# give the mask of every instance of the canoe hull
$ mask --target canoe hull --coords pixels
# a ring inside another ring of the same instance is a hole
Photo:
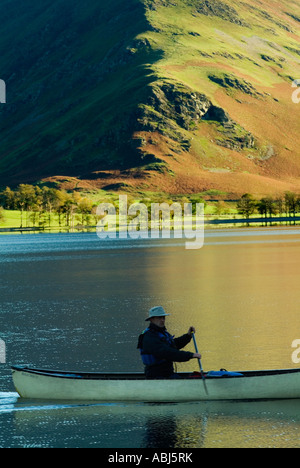
[[[288,399],[300,399],[300,369],[270,371],[244,372],[244,377],[214,378],[206,378],[203,382],[202,378],[191,378],[191,374],[182,374],[181,379],[167,380],[145,380],[142,374],[96,374],[72,373],[37,370],[19,367],[12,367],[12,374],[15,387],[20,396],[28,399],[104,401],[108,402],[119,401],[166,402],[233,400]]]

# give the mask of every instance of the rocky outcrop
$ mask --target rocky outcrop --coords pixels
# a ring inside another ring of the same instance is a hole
[[[238,78],[233,75],[228,74],[216,75],[211,74],[207,76],[212,82],[216,83],[230,92],[231,91],[240,91],[251,96],[256,98],[263,97],[263,94],[257,91],[251,83],[243,79]]]
[[[156,83],[151,86],[150,93],[146,103],[139,106],[138,125],[140,131],[157,131],[179,143],[183,150],[189,151],[190,146],[190,140],[185,131],[191,130],[196,124],[207,112],[211,105],[211,103],[205,95],[193,91],[180,84],[174,83]]]
[[[223,1],[219,0],[190,0],[191,6],[195,7],[195,11],[200,14],[207,16],[214,16],[230,22],[236,24],[243,26],[247,26],[245,22],[240,18],[237,11],[232,7],[228,5]]]
[[[191,133],[202,120],[209,121],[217,126],[218,136],[216,140],[217,144],[233,149],[240,150],[244,148],[252,148],[255,144],[255,139],[252,135],[231,119],[228,113],[223,109],[213,104],[206,95],[197,92],[179,83],[161,82],[152,85],[150,93],[146,103],[139,106],[138,119],[138,130],[152,132],[156,131],[170,138],[179,144],[184,151],[189,151],[191,144]]]
[[[161,86],[154,86],[152,89],[152,94],[149,99],[149,104],[165,116],[175,121],[178,126],[189,131],[191,122],[197,122],[206,114],[211,105],[211,103],[205,95],[193,91],[180,84],[172,84],[166,83]]]

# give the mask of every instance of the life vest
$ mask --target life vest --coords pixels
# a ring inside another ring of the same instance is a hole
[[[162,332],[156,331],[152,331],[149,327],[143,331],[141,335],[140,335],[138,348],[140,349],[140,352],[143,364],[146,366],[150,366],[162,364],[164,362],[166,362],[166,359],[158,359],[155,355],[151,354],[149,354],[143,351],[142,343],[143,335],[148,332],[156,333],[160,338],[165,340],[169,345],[172,345],[174,337],[167,332],[167,331]]]

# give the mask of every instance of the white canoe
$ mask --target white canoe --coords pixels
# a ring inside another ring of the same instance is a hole
[[[12,366],[13,381],[16,389],[21,397],[29,399],[103,401],[109,402],[118,401],[163,402],[174,402],[212,400],[293,399],[300,399],[300,369],[291,369],[241,372],[242,376],[230,376],[220,377],[206,376],[204,380],[197,378],[191,373],[180,373],[180,379],[162,380],[146,380],[143,373],[95,373],[56,371],[36,369],[23,366]]]

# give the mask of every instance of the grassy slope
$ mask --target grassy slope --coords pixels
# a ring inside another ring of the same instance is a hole
[[[229,192],[240,193],[247,191],[260,194],[288,190],[299,190],[300,161],[298,140],[299,136],[299,108],[291,100],[291,83],[300,73],[299,38],[299,21],[293,18],[300,18],[300,8],[296,2],[267,1],[263,2],[247,1],[236,1],[226,2],[237,12],[242,25],[214,16],[206,16],[196,12],[199,1],[178,0],[170,5],[157,3],[157,9],[148,13],[150,22],[161,32],[151,33],[152,38],[165,52],[164,58],[154,65],[159,77],[178,81],[195,90],[205,93],[217,105],[225,109],[232,118],[256,137],[257,143],[255,150],[231,151],[215,144],[216,126],[202,122],[196,130],[192,132],[193,143],[189,156],[183,155],[179,164],[164,156],[163,151],[156,151],[159,157],[166,160],[178,175],[176,182],[179,190],[186,187],[194,191],[212,188],[224,189]],[[251,84],[262,96],[257,97],[234,89],[225,88],[210,80],[208,76],[223,77],[225,73]],[[159,184],[168,185],[160,179]],[[174,180],[169,183],[174,186]]]
[[[299,128],[299,108],[291,100],[291,81],[300,77],[299,32],[300,7],[296,1],[284,0],[245,1],[189,0],[129,0],[114,0],[99,6],[94,0],[89,0],[83,4],[77,0],[44,1],[29,8],[15,0],[6,0],[0,7],[2,17],[0,61],[2,76],[7,82],[9,104],[2,108],[1,134],[0,183],[29,181],[56,175],[81,176],[64,182],[65,187],[101,188],[113,183],[125,183],[137,189],[176,192],[202,192],[213,188],[237,195],[248,191],[259,195],[287,190],[299,190],[300,161],[298,140]],[[189,89],[205,94],[214,104],[224,109],[232,119],[256,137],[256,148],[237,151],[224,146],[225,139],[223,125],[203,121],[188,130],[181,129],[182,134],[192,141],[190,151],[174,149],[174,140],[158,132],[139,131],[132,116],[139,103],[146,103],[151,83],[180,82]],[[151,153],[166,165],[155,165],[160,170],[124,171],[126,167],[139,165],[134,148],[133,135],[144,140],[141,154]],[[220,85],[215,81],[224,79],[225,74],[252,85],[253,94]],[[51,177],[51,181],[63,180]],[[16,3],[19,10],[15,15]]]

